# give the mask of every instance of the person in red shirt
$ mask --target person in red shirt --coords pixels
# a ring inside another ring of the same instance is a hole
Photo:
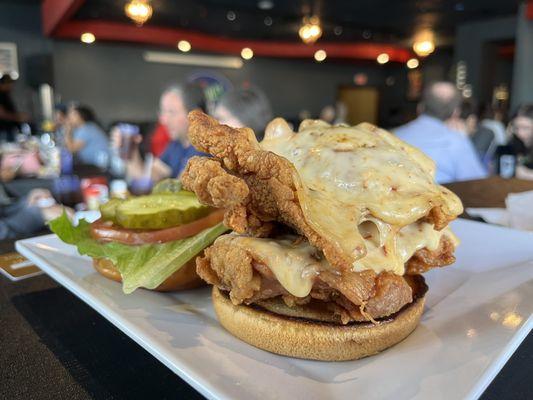
[[[150,146],[152,154],[156,157],[159,157],[166,149],[167,145],[170,141],[170,137],[166,126],[158,122],[154,131],[151,136],[151,144]]]

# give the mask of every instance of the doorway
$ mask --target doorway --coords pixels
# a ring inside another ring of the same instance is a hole
[[[337,98],[346,105],[347,111],[347,123],[351,125],[355,125],[362,122],[368,122],[377,125],[378,121],[379,99],[379,92],[377,88],[373,87],[341,86],[338,90]]]

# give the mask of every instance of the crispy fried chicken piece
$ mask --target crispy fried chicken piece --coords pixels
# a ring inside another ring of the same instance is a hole
[[[306,220],[297,196],[296,183],[297,172],[292,164],[286,159],[271,152],[262,150],[259,145],[252,130],[246,128],[236,129],[220,124],[214,119],[199,111],[192,111],[189,115],[189,139],[198,150],[214,155],[214,159],[195,157],[190,160],[182,177],[184,187],[195,192],[203,203],[213,206],[226,208],[225,224],[236,232],[259,237],[266,237],[270,235],[277,222],[290,226],[303,236],[307,237],[310,243],[322,251],[329,263],[337,270],[345,271],[350,269],[354,261],[354,255],[346,254],[335,241],[317,233]],[[435,224],[435,229],[441,229],[447,225],[450,216],[445,215],[440,208],[434,208],[425,219]]]
[[[373,271],[336,273],[331,271],[322,271],[317,276],[311,293],[306,298],[298,298],[288,293],[278,282],[270,269],[259,261],[251,250],[232,245],[232,241],[218,240],[204,251],[204,257],[197,259],[197,273],[207,282],[229,292],[230,299],[235,304],[250,304],[281,295],[288,306],[305,304],[312,299],[335,303],[332,311],[340,315],[343,322],[356,321],[366,321],[384,317],[396,312],[412,300],[412,289],[403,277],[386,272],[377,275]]]
[[[203,157],[194,157],[195,168],[189,169],[188,180],[190,184],[189,189],[197,193],[199,200],[203,202],[219,208],[224,207],[230,207],[241,204],[249,195],[249,189],[246,183],[241,179],[230,174],[225,171],[217,160]]]
[[[403,276],[396,275],[389,272],[382,272],[377,277],[375,281],[374,292],[374,296],[368,299],[363,310],[371,316],[377,315],[384,316],[392,314],[400,309],[406,304],[410,303],[412,300],[412,293],[411,289]]]
[[[435,267],[441,267],[455,263],[454,251],[455,247],[452,241],[447,236],[443,236],[437,249],[433,251],[424,248],[418,251],[410,258],[406,264],[406,274],[415,275],[423,273]]]
[[[260,291],[261,287],[261,277],[252,267],[253,258],[249,253],[238,247],[231,246],[224,244],[216,246],[214,245],[204,250],[204,257],[197,257],[197,271],[200,277],[210,284],[222,289],[230,292],[230,299],[235,304],[240,304],[245,300],[253,297],[256,292]]]
[[[267,196],[261,192],[268,190],[267,184],[260,182],[254,184],[254,192],[250,194],[249,185],[244,179],[234,176],[223,169],[219,160],[202,157],[194,157],[190,159],[182,178],[185,187],[195,192],[201,202],[220,208],[226,208],[224,223],[238,233],[248,233],[258,237],[265,237],[270,234],[274,226],[274,222],[277,216],[276,210],[273,206],[269,211],[267,204],[263,205],[265,212],[260,215],[249,212],[245,204],[252,203],[251,208],[261,209],[255,204]],[[254,179],[249,176],[249,180]]]
[[[342,293],[349,301],[357,305],[365,304],[369,298],[373,296],[375,288],[376,274],[370,270],[360,272],[356,272],[346,271],[340,274],[333,271],[324,271],[319,274],[318,279],[326,284],[327,286],[335,289]]]
[[[268,236],[272,229],[276,220],[292,227],[309,240],[313,245],[321,250],[331,264],[342,269],[348,269],[353,261],[352,257],[344,253],[337,244],[327,238],[320,236],[306,221],[297,198],[294,176],[297,172],[289,161],[271,152],[261,150],[253,132],[247,128],[235,129],[220,124],[214,119],[199,111],[192,111],[189,115],[190,126],[189,131],[189,139],[198,150],[212,154],[220,161],[220,169],[209,163],[210,168],[205,168],[206,163],[202,158],[196,157],[190,160],[182,177],[184,187],[195,192],[201,200],[212,206],[229,208],[225,218],[225,223],[236,232],[250,234],[256,236]],[[225,193],[230,193],[229,200],[212,192],[211,180],[223,181],[229,186]],[[242,190],[242,182],[246,183],[250,191],[240,204],[236,204],[231,183],[237,184],[236,191]],[[222,167],[242,177],[238,182],[231,179],[233,175],[225,171]]]

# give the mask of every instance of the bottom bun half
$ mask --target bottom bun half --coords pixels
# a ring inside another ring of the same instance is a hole
[[[283,315],[288,313],[276,313],[258,306],[234,305],[225,292],[213,286],[212,297],[215,311],[222,326],[236,337],[258,348],[277,354],[300,358],[327,361],[342,361],[358,359],[378,353],[402,341],[416,328],[423,312],[425,297],[425,290],[414,297],[412,302],[393,315],[376,323],[353,323],[345,325],[331,322],[322,322],[312,319],[313,312],[308,315],[312,318],[298,317]],[[281,298],[276,309],[280,310],[285,307]]]
[[[205,283],[196,273],[195,257],[170,276],[160,285],[154,290],[164,292],[183,290],[195,288],[205,285]],[[97,259],[93,259],[93,265],[96,270],[103,275],[108,278],[118,282],[122,281],[121,275],[113,262],[108,259],[102,258]]]

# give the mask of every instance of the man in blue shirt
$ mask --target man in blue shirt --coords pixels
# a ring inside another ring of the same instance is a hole
[[[177,177],[184,169],[189,159],[196,155],[204,155],[199,152],[188,142],[183,143],[181,140],[171,140],[168,144],[165,150],[161,155],[159,159],[161,161],[172,170],[168,176]]]
[[[160,158],[154,158],[151,170],[151,179],[155,182],[165,178],[171,177],[175,178],[179,176],[185,167],[189,158],[195,155],[202,155],[190,143],[187,136],[188,128],[188,121],[187,117],[189,112],[197,108],[205,109],[205,98],[202,89],[197,86],[192,85],[182,86],[174,85],[167,88],[161,95],[160,102],[159,120],[168,130],[171,140],[162,154]],[[131,178],[138,178],[142,176],[144,172],[143,163],[139,152],[138,151],[133,154],[132,159],[128,161],[128,176]]]
[[[483,178],[487,175],[469,138],[459,132],[454,131],[447,127],[445,121],[458,111],[461,99],[457,89],[449,82],[434,82],[427,87],[423,94],[422,101],[420,105],[422,113],[418,118],[396,129],[395,133],[402,140],[418,148],[435,161],[436,165],[436,182],[443,183]]]

